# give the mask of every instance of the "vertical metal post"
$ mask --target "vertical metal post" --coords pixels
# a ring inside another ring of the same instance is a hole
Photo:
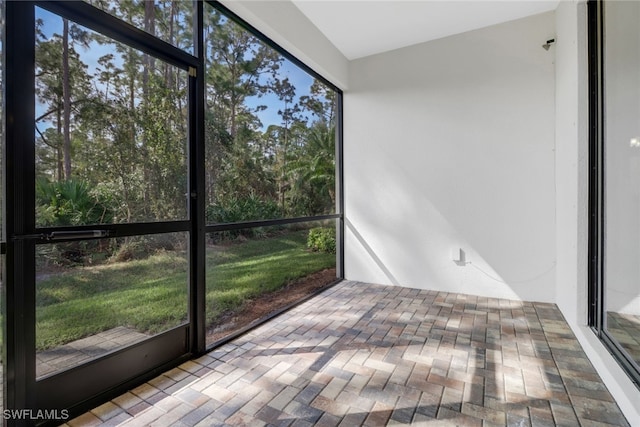
[[[35,243],[31,241],[14,241],[11,236],[31,233],[35,227],[35,167],[34,128],[35,106],[34,71],[35,63],[35,8],[33,2],[20,2],[8,1],[6,5],[5,71],[6,145],[5,151],[6,215],[5,219],[7,236],[6,274],[4,286],[4,296],[6,326],[4,363],[6,393],[5,397],[6,409],[35,408]]]
[[[603,67],[602,48],[602,2],[592,0],[587,3],[588,13],[588,45],[589,87],[589,250],[589,278],[588,297],[589,301],[588,324],[596,329],[600,337],[603,328],[602,301],[604,282],[602,265],[603,257],[604,202],[602,189],[604,173],[602,159],[603,155],[602,78]]]
[[[203,17],[204,9],[202,1],[194,1],[194,36],[195,54],[199,61],[196,77],[190,79],[190,96],[195,97],[195,101],[189,104],[195,109],[191,112],[190,151],[189,155],[190,169],[191,194],[196,196],[192,201],[191,219],[193,224],[191,236],[192,264],[192,294],[191,301],[194,331],[191,351],[197,355],[206,352],[206,286],[205,267],[206,259],[205,206],[206,198],[205,175],[205,138],[204,134],[205,106],[205,78],[204,37],[204,21]]]
[[[344,243],[345,235],[345,219],[344,184],[343,129],[343,93],[337,90],[336,95],[337,108],[336,123],[336,150],[335,154],[336,170],[336,205],[337,213],[341,215],[338,220],[337,231],[336,235],[338,247],[337,254],[337,264],[336,273],[337,277],[342,279],[345,277],[344,272],[344,253],[345,247]]]

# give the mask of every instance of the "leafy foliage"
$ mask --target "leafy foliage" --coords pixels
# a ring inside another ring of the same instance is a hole
[[[185,220],[188,216],[189,77],[187,71],[36,7],[39,15],[36,27],[36,175],[38,179],[36,219],[39,226],[52,226],[171,221]],[[323,83],[297,72],[283,56],[205,2],[204,47],[206,89],[205,96],[204,134],[205,168],[206,219],[210,223],[225,223],[330,213],[335,207],[335,93]],[[94,5],[188,52],[193,48],[191,3],[178,1],[155,2],[88,0]],[[94,259],[140,259],[144,247],[126,240],[112,239],[108,245],[100,245],[101,256],[92,258],[78,243],[75,249],[49,253],[51,264],[85,263]],[[261,229],[219,233],[224,239],[261,235]]]
[[[300,210],[298,214],[311,215],[318,212],[325,213],[331,213],[335,205],[335,127],[330,128],[321,123],[317,123],[308,133],[307,141],[290,165],[289,175],[293,181],[293,188],[294,192],[293,199]]]
[[[206,216],[207,222],[216,224],[231,223],[265,219],[271,219],[280,217],[281,213],[280,207],[273,200],[264,200],[252,194],[248,197],[238,198],[233,197],[229,200],[220,205],[211,205],[207,207]],[[225,231],[216,233],[213,238],[213,241],[230,240],[240,236],[251,237],[259,235],[263,232],[260,228],[248,228],[246,229]]]
[[[39,226],[62,226],[110,223],[113,218],[113,213],[110,208],[110,200],[100,193],[91,190],[86,182],[72,179],[58,182],[50,182],[45,179],[38,179],[36,185],[36,192]]]
[[[336,235],[335,228],[329,227],[324,227],[320,228],[314,228],[309,231],[307,241],[307,247],[313,251],[324,252],[334,254],[336,253]]]
[[[207,210],[207,221],[211,223],[229,223],[265,219],[271,219],[279,217],[281,213],[280,209],[274,201],[270,200],[264,200],[253,194],[246,197],[239,198],[232,197],[222,205],[210,205]]]
[[[39,115],[37,119],[36,164],[37,175],[50,181],[79,180],[110,203],[111,221],[118,222],[181,220],[187,217],[187,195],[188,78],[187,73],[135,49],[60,18],[45,14],[47,24],[40,17],[36,30],[36,90]],[[317,80],[309,79],[309,87],[299,87],[299,79],[290,78],[291,63],[253,35],[206,4],[205,23],[206,92],[205,105],[205,182],[209,221],[220,222],[329,213],[335,206],[335,93]],[[185,2],[110,2],[91,0],[93,4],[179,47],[191,49],[190,8]],[[40,222],[53,222],[47,205],[39,206]],[[58,19],[65,30],[62,34],[52,33],[49,20]],[[103,53],[97,60],[88,50]],[[270,123],[261,123],[267,116]],[[248,210],[239,213],[239,206]]]

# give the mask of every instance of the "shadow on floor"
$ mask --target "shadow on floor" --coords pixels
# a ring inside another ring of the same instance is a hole
[[[501,425],[529,426],[544,425],[629,425],[593,368],[555,305],[514,301],[395,287],[343,282],[241,337],[196,360],[188,362],[72,421],[67,425],[177,425],[200,426],[223,425],[380,425],[391,424],[484,426]]]

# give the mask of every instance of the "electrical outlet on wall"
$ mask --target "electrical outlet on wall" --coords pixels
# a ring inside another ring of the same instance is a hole
[[[467,264],[465,251],[461,248],[455,248],[453,252],[453,261],[459,266],[464,266]]]

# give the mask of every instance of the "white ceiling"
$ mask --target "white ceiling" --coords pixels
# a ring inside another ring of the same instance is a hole
[[[456,34],[553,10],[558,6],[559,0],[404,0],[291,0],[331,42],[350,60]]]

